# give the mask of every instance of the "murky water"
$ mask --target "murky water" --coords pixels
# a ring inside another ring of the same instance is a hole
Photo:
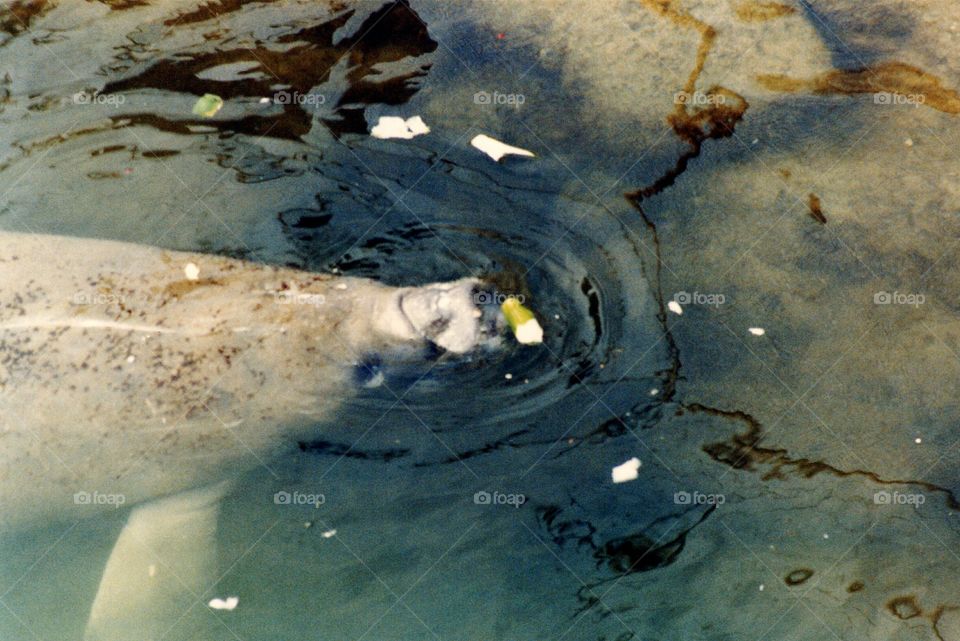
[[[411,284],[478,275],[527,298],[546,330],[543,346],[504,348],[424,368],[388,370],[384,386],[363,391],[305,440],[290,439],[287,455],[242,469],[217,521],[219,571],[204,593],[183,594],[184,617],[170,622],[166,639],[959,639],[956,431],[959,339],[956,268],[960,215],[960,13],[948,2],[700,2],[384,3],[242,2],[13,2],[1,14],[0,229],[122,240]],[[91,519],[80,506],[62,521],[4,535],[0,555],[0,639],[80,640],[106,558],[129,510]],[[367,134],[380,115],[422,116],[432,132],[409,140],[377,140]],[[482,133],[537,153],[495,163],[468,143]],[[635,456],[643,462],[637,481],[614,485],[609,470]],[[226,102],[212,119],[190,113],[196,98],[209,92]],[[324,496],[321,506],[276,503],[276,492]],[[211,610],[208,600],[239,596],[234,611]]]

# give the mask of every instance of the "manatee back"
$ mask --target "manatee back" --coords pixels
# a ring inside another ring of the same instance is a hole
[[[284,436],[329,417],[341,399],[350,394],[349,367],[357,355],[336,331],[353,312],[363,285],[354,281],[345,293],[331,277],[260,265],[221,257],[168,251],[116,242],[4,233],[0,235],[0,435],[0,504],[5,506],[2,519],[12,521],[72,509],[75,493],[123,494],[127,504],[206,483],[260,461],[285,443]]]

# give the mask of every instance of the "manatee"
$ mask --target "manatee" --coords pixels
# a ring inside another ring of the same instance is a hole
[[[210,577],[218,501],[229,488],[229,479],[278,453],[297,435],[331,419],[339,407],[357,391],[355,368],[373,353],[385,359],[418,359],[429,344],[455,356],[475,350],[484,337],[474,278],[414,287],[391,287],[366,279],[319,274],[211,255],[181,252],[111,241],[2,232],[0,244],[0,530],[7,532],[42,522],[86,515],[123,506],[133,508],[109,559],[91,609],[87,640],[125,639],[134,628],[145,638],[161,635],[176,616],[172,595],[185,589],[203,592]],[[150,573],[158,562],[185,585],[162,582]]]

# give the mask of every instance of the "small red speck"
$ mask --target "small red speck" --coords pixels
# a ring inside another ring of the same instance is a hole
[[[497,36],[496,36],[498,40],[501,40],[505,38],[505,34],[503,33],[498,33]]]

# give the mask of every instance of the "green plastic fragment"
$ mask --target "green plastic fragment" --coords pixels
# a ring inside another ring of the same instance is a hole
[[[507,322],[520,344],[536,344],[542,342],[543,332],[533,312],[524,306],[517,298],[509,297],[501,304],[501,309]]]
[[[193,114],[207,118],[213,117],[223,106],[224,102],[219,96],[212,94],[206,94],[199,98],[191,110]]]

